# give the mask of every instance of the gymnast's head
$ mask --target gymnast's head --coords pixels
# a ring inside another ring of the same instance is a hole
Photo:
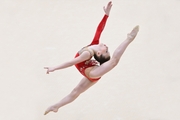
[[[99,44],[98,45],[98,49],[99,47],[98,51],[95,52],[94,57],[100,64],[100,65],[108,61],[109,59],[110,61],[110,54],[108,50],[108,48],[105,44],[101,43]]]

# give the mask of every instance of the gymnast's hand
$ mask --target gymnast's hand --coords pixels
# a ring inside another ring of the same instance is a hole
[[[44,69],[47,69],[47,73],[45,74],[49,74],[49,72],[51,72],[55,71],[55,68],[53,67],[44,67]]]
[[[110,11],[112,6],[112,2],[110,1],[105,8],[105,5],[103,8],[106,15],[109,16]]]

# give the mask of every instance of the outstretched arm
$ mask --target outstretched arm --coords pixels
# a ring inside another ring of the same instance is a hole
[[[53,71],[63,69],[69,67],[70,67],[76,64],[86,60],[90,58],[91,55],[90,54],[88,51],[84,51],[81,55],[69,61],[53,67],[44,67],[44,69],[47,69],[47,74],[49,74],[49,72],[55,72]]]
[[[93,40],[90,45],[99,44],[99,42],[100,36],[104,28],[108,17],[112,6],[112,2],[111,1],[107,4],[106,8],[105,6],[103,7],[105,14],[103,18],[99,24],[98,26],[94,37]]]

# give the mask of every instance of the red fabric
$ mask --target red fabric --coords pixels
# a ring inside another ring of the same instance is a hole
[[[102,32],[105,26],[108,16],[106,15],[104,15],[103,19],[101,21],[98,26],[94,37],[90,45],[99,44],[99,40]]]
[[[95,79],[91,78],[90,79],[87,75],[86,77],[85,70],[86,68],[98,65],[98,62],[96,60],[92,60],[91,59],[84,61],[75,65],[78,70],[80,73],[91,81],[94,82],[100,79],[100,78]],[[75,57],[78,57],[79,55],[79,53],[77,53]]]
[[[91,81],[94,82],[100,79],[100,78],[95,79],[91,78],[89,78],[89,77],[85,75],[85,70],[86,68],[98,65],[98,62],[95,60],[91,60],[91,57],[90,59],[82,62],[75,65],[78,70],[80,73]],[[90,45],[88,46],[92,45],[99,44],[99,42],[100,36],[105,26],[108,16],[106,15],[104,15],[103,19],[101,21],[98,26],[94,37]],[[75,57],[78,57],[79,55],[79,53],[77,53]]]

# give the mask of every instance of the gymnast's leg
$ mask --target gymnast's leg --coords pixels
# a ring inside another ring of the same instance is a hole
[[[137,26],[131,31],[132,32],[128,34],[127,39],[120,44],[114,52],[112,58],[108,61],[101,65],[102,66],[94,67],[89,73],[89,77],[92,78],[97,78],[101,77],[115,67],[118,63],[121,57],[128,46],[135,38],[139,30],[139,26]]]
[[[74,101],[78,96],[89,88],[97,82],[92,82],[86,78],[84,77],[80,82],[72,91],[72,92],[62,99],[62,100],[55,104],[51,106],[45,111],[44,115],[45,115],[52,111],[55,112],[57,112],[59,108]]]

